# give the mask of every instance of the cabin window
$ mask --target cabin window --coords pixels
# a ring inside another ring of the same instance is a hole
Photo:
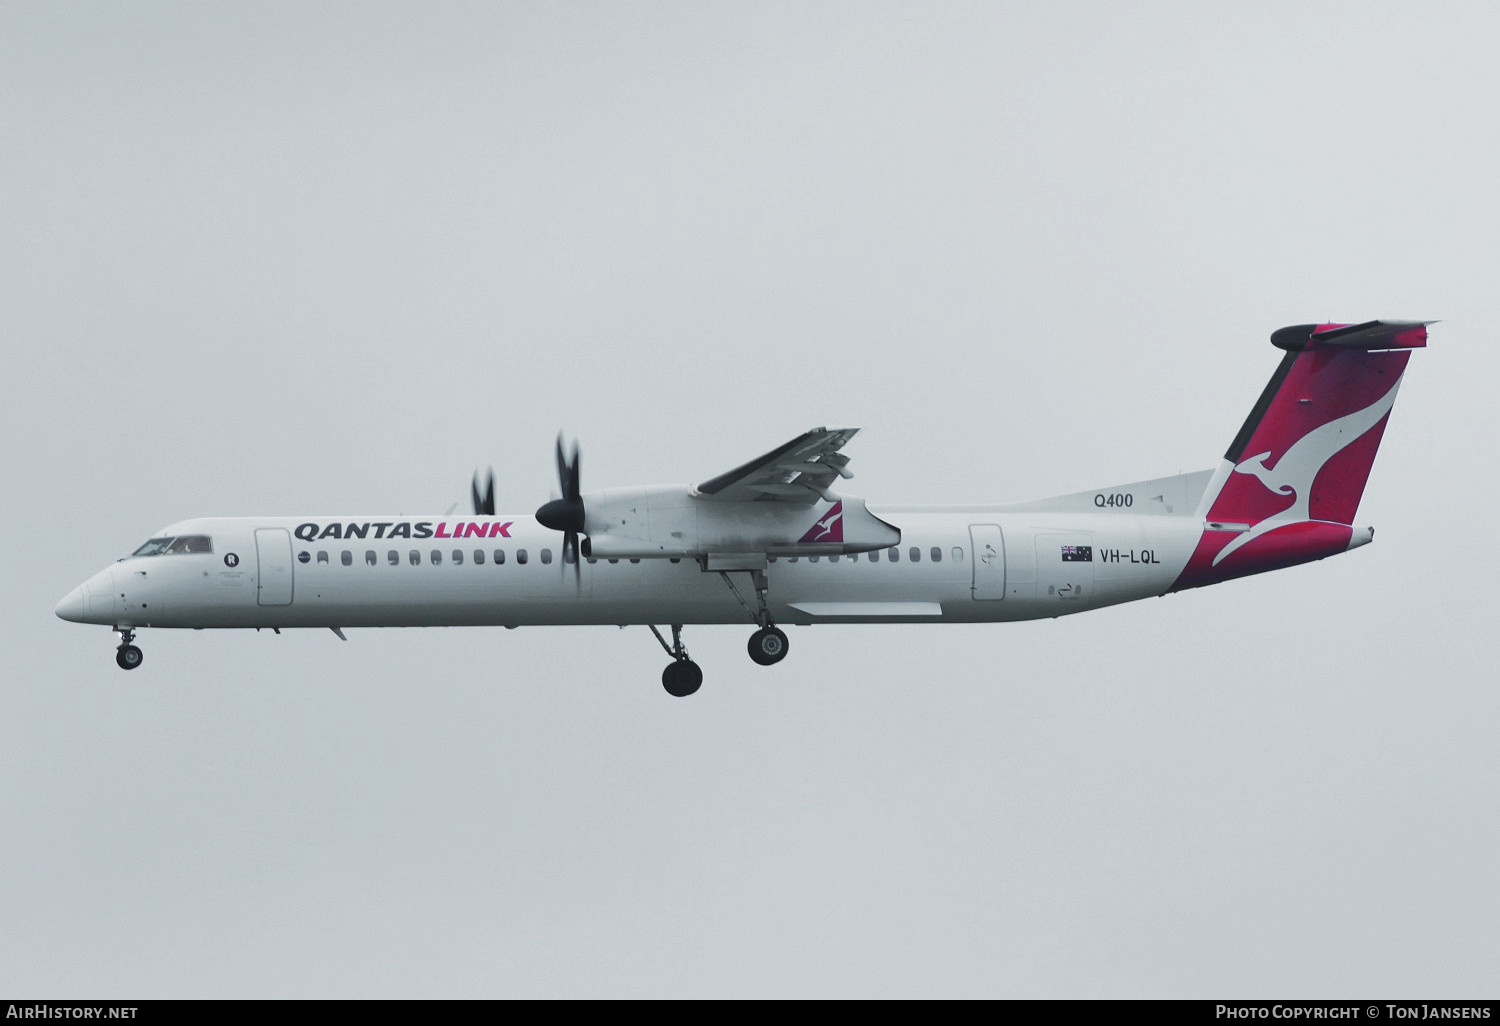
[[[838,563],[841,557],[837,554],[831,554],[828,558],[830,563]]]
[[[942,558],[942,552],[941,548],[937,546],[933,546],[930,550],[930,558],[933,563],[941,562]]]
[[[952,558],[954,562],[962,562],[964,554],[963,547],[955,546],[952,550]]]
[[[327,564],[329,561],[329,556],[327,550],[320,550],[317,554],[317,558],[316,562],[319,564]]]
[[[911,562],[916,563],[921,561],[921,552],[920,548],[916,546],[911,546],[909,552],[909,557]]]
[[[311,555],[308,551],[304,550],[299,552],[297,557],[300,562],[305,564],[310,562],[311,558]]]
[[[895,563],[899,562],[900,556],[900,552],[899,547],[891,547],[887,552],[888,562]]]
[[[430,551],[430,557],[432,565],[440,565],[442,562],[442,554],[440,550],[435,549]]]
[[[680,557],[671,557],[669,561],[674,564],[680,563]]]
[[[610,558],[608,561],[611,565],[618,564],[619,560],[618,558]]]
[[[794,556],[790,556],[792,557],[788,557],[788,563],[797,563],[800,557]]]
[[[345,566],[351,566],[353,563],[353,554],[351,550],[342,550],[340,558],[341,560],[341,564]]]
[[[528,560],[528,554],[526,549],[522,548],[517,550],[516,557],[516,562],[520,565],[525,565]]]
[[[820,557],[816,555],[808,556],[808,561],[811,563],[816,563],[820,561]]]
[[[462,565],[464,561],[463,551],[459,549],[455,549],[452,553],[452,561],[454,565]]]
[[[593,565],[597,563],[597,558],[590,556],[585,558],[588,565]]]
[[[485,554],[483,549],[475,549],[473,555],[473,560],[476,565],[483,565],[485,562]]]
[[[630,563],[635,564],[641,563],[639,557],[629,559]]]
[[[365,558],[367,565],[373,566],[377,565],[377,554],[375,550],[366,550]]]
[[[540,559],[543,564],[550,564],[552,561],[552,552],[549,548],[545,548],[540,551]]]
[[[409,553],[409,563],[414,566],[417,566],[421,564],[421,556],[419,550],[412,549]]]
[[[577,555],[576,550],[565,548],[562,553],[564,562],[568,564],[574,564],[577,560]]]
[[[396,550],[388,550],[388,561],[391,566],[397,566],[400,562],[399,552]]]
[[[879,550],[873,550],[868,553],[869,562],[875,563],[879,561]]]
[[[496,549],[493,553],[493,561],[495,565],[501,565],[505,563],[506,559],[506,555],[504,549]]]

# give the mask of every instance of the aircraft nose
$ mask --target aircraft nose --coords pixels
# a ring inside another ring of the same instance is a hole
[[[71,622],[84,622],[86,607],[85,591],[81,585],[67,594],[55,607],[55,612],[58,617]]]

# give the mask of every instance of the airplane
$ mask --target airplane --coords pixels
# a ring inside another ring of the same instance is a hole
[[[119,636],[116,664],[131,671],[144,661],[134,635],[140,628],[322,628],[347,641],[343,628],[411,626],[647,625],[670,658],[661,683],[676,698],[696,693],[704,677],[681,640],[684,625],[750,623],[749,656],[760,665],[778,664],[789,651],[783,625],[999,622],[1056,617],[1307,563],[1363,546],[1373,539],[1373,527],[1354,528],[1355,514],[1410,355],[1427,344],[1428,320],[1293,325],[1271,333],[1282,360],[1222,459],[1215,468],[1006,505],[876,507],[833,488],[851,475],[843,450],[859,429],[816,427],[756,459],[700,483],[582,491],[578,445],[569,455],[559,434],[556,455],[561,495],[529,514],[496,514],[492,473],[481,493],[477,471],[471,483],[472,516],[329,516],[196,518],[167,525],[132,553],[90,577],[55,606],[63,620],[110,626]]]

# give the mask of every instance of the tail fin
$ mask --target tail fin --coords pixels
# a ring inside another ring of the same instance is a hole
[[[1280,329],[1270,339],[1287,353],[1229,449],[1199,506],[1206,530],[1173,591],[1322,558],[1371,540],[1369,531],[1356,536],[1352,523],[1412,349],[1426,346],[1426,322],[1373,321],[1355,325],[1301,325]]]

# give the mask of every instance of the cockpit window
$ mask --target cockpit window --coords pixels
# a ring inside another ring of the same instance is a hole
[[[153,538],[136,550],[132,555],[138,557],[166,554],[188,554],[209,553],[213,551],[211,537],[204,535],[189,535],[173,537]]]

